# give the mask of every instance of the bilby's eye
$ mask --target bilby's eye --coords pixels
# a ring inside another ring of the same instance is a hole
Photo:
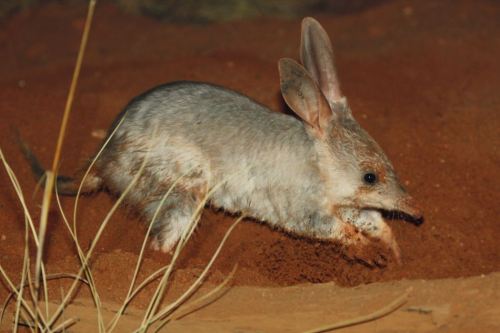
[[[373,185],[373,184],[377,183],[378,179],[376,175],[377,174],[375,174],[371,172],[367,172],[369,173],[365,173],[363,177],[364,182],[369,185]]]

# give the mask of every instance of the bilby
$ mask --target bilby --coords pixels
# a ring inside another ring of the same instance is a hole
[[[109,139],[82,185],[83,194],[105,189],[120,194],[141,170],[136,183],[126,197],[128,204],[135,207],[149,220],[158,211],[152,230],[154,248],[167,252],[171,250],[189,225],[196,208],[209,193],[209,204],[231,213],[242,213],[293,234],[315,239],[339,242],[354,256],[365,260],[364,248],[374,243],[386,248],[399,260],[400,250],[390,228],[383,218],[383,212],[397,212],[417,224],[422,223],[422,214],[411,197],[402,187],[390,162],[380,147],[358,124],[341,92],[333,61],[333,51],[328,35],[316,20],[306,17],[302,23],[300,55],[301,63],[286,58],[279,61],[280,86],[283,98],[297,117],[271,111],[248,97],[219,86],[197,82],[174,82],[156,87],[133,99],[118,117],[109,130]],[[63,194],[74,194],[82,179],[58,178],[58,191]],[[169,196],[162,202],[165,192],[173,186]]]

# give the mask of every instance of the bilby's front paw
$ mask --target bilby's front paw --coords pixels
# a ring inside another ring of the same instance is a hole
[[[387,267],[392,261],[398,264],[401,264],[401,261],[399,253],[399,249],[391,248],[381,242],[362,242],[355,244],[351,244],[345,247],[344,253],[347,257],[351,259],[358,260],[370,266],[375,267]]]
[[[156,237],[151,241],[151,248],[156,251],[160,251],[163,253],[169,254],[173,254],[173,253],[175,246],[175,241],[174,243],[170,243],[160,240]]]

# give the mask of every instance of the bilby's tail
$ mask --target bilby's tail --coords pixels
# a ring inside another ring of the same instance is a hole
[[[27,144],[23,141],[18,133],[16,133],[18,143],[24,156],[28,162],[37,181],[41,181],[45,176],[46,171],[41,164],[38,159],[31,150]],[[57,176],[56,183],[57,192],[61,195],[72,196],[77,195],[81,180],[81,177],[74,178],[63,176]],[[82,194],[88,194],[99,191],[102,185],[102,179],[94,174],[89,174],[85,179],[80,192]]]

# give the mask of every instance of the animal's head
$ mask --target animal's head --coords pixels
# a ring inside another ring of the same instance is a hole
[[[320,169],[328,188],[326,198],[332,214],[344,222],[334,227],[332,237],[353,245],[363,245],[377,240],[388,246],[399,260],[399,250],[391,231],[382,217],[384,213],[394,217],[399,217],[417,224],[422,222],[422,215],[413,200],[401,185],[390,162],[380,147],[360,126],[354,118],[346,100],[341,93],[337,76],[334,66],[332,46],[326,32],[317,21],[311,18],[305,18],[302,23],[301,60],[303,66],[290,59],[281,59],[279,65],[282,95],[289,106],[304,122],[308,131],[315,137],[320,158]]]

